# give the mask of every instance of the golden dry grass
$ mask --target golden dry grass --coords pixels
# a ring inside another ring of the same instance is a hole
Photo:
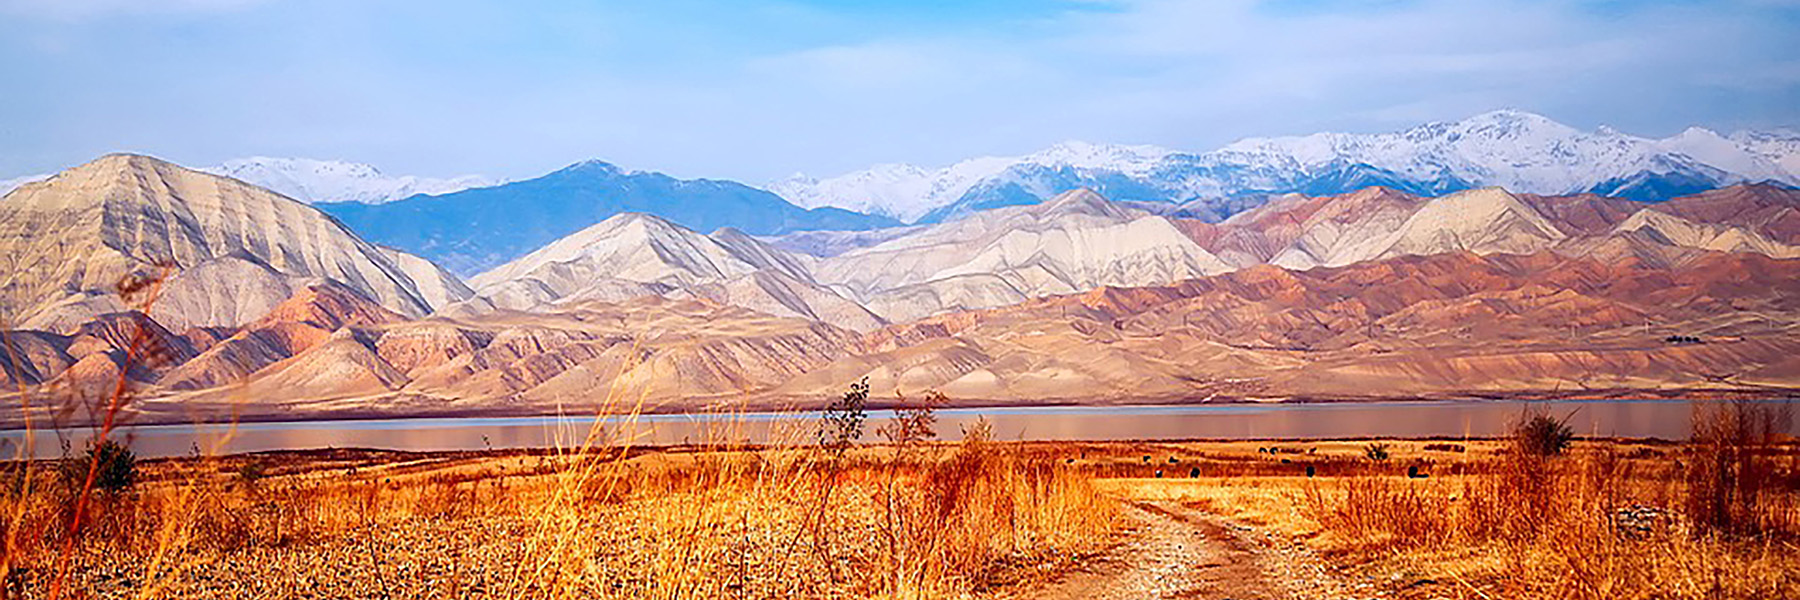
[[[1371,577],[1396,597],[1477,599],[1650,598],[1800,598],[1800,470],[1800,445],[1777,437],[1751,450],[1770,472],[1756,503],[1736,507],[1760,523],[1755,534],[1725,531],[1700,523],[1686,507],[1707,491],[1693,487],[1696,465],[1718,455],[1705,445],[1610,441],[1579,442],[1567,454],[1549,458],[1513,453],[1505,440],[1463,442],[1391,441],[1389,460],[1353,463],[1363,442],[1285,443],[1306,448],[1284,465],[1279,454],[1246,453],[1273,443],[1173,444],[1163,453],[1213,457],[1225,466],[1200,465],[1201,476],[1118,478],[1095,483],[1104,493],[1129,499],[1183,503],[1311,546],[1357,577]],[[1306,464],[1333,465],[1334,475],[1304,476]],[[1245,475],[1203,475],[1208,469]],[[1461,445],[1462,451],[1426,450]],[[1426,477],[1408,477],[1410,466]]]
[[[1095,492],[1087,479],[1021,448],[973,443],[854,450],[838,461],[808,448],[731,449],[696,452],[505,454],[425,461],[401,460],[356,466],[287,464],[258,480],[245,479],[240,464],[267,456],[160,461],[145,468],[156,478],[122,494],[96,494],[75,545],[70,597],[232,597],[230,578],[261,577],[242,597],[279,591],[283,585],[356,578],[316,589],[323,595],[413,598],[463,589],[463,596],[504,598],[959,597],[1057,569],[1099,547],[1113,527],[1111,502]],[[4,558],[14,591],[28,597],[46,597],[64,541],[68,492],[46,479],[34,494],[7,496],[5,528],[21,542]],[[399,551],[445,533],[484,532],[444,550],[465,554],[465,564],[440,564]],[[300,573],[278,570],[304,564]]]
[[[127,494],[96,496],[73,562],[70,597],[865,598],[949,598],[1015,594],[1085,561],[1117,539],[1116,499],[1182,503],[1311,547],[1356,577],[1372,577],[1394,597],[1414,598],[1781,598],[1800,590],[1793,488],[1764,493],[1760,533],[1725,535],[1701,528],[1684,514],[1695,448],[1669,443],[1581,441],[1562,457],[1520,458],[1502,441],[1397,441],[1385,462],[1364,458],[1365,441],[1166,443],[940,443],[860,447],[837,458],[815,447],[605,449],[415,454],[374,452],[286,453],[156,461],[144,465],[149,479]],[[31,495],[7,495],[5,531],[20,543],[6,558],[9,594],[45,598],[68,504],[48,479]],[[1762,451],[1789,480],[1799,448],[1785,441]],[[267,476],[251,481],[242,466],[264,464]]]

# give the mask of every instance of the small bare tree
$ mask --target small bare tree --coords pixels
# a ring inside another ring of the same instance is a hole
[[[943,393],[930,389],[918,402],[909,402],[903,393],[897,393],[898,398],[892,419],[876,431],[893,444],[907,445],[937,438],[935,427],[937,420],[935,411],[948,403],[948,399]]]
[[[838,399],[827,405],[822,414],[818,436],[819,446],[827,455],[826,478],[809,528],[813,542],[813,550],[826,565],[835,565],[826,554],[827,535],[824,529],[824,520],[831,507],[831,499],[843,466],[843,457],[861,437],[866,416],[866,406],[870,391],[869,380],[865,377],[854,384]]]
[[[819,432],[819,443],[832,454],[834,459],[840,457],[861,438],[863,424],[866,419],[866,406],[870,389],[866,376],[861,380],[851,384],[850,389],[824,409]]]

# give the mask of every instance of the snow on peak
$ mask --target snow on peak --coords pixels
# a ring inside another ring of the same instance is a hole
[[[978,182],[997,175],[1017,159],[982,157],[962,161],[942,169],[931,170],[908,164],[880,164],[861,170],[822,180],[800,174],[769,184],[766,189],[802,207],[809,208],[831,206],[908,221],[913,221],[935,208],[954,202]]]
[[[388,176],[372,165],[336,160],[322,160],[305,158],[248,157],[225,161],[219,165],[201,169],[206,172],[229,177],[266,188],[301,201],[311,203],[344,201],[370,203],[383,203],[421,194],[443,194],[471,188],[497,185],[501,181],[477,175],[467,175],[443,179],[412,176]]]
[[[1741,131],[1733,133],[1728,139],[1749,153],[1764,161],[1772,164],[1788,176],[1784,179],[1779,177],[1773,179],[1783,180],[1789,183],[1800,183],[1800,132],[1783,129],[1759,131]]]
[[[768,185],[766,189],[806,208],[833,206],[912,222],[937,208],[956,202],[978,184],[999,176],[1016,167],[1030,166],[1079,169],[1140,174],[1146,172],[1174,151],[1152,146],[1099,144],[1077,141],[1065,141],[1024,157],[977,157],[936,169],[901,163],[881,164],[835,177],[819,179],[800,173]]]
[[[1055,167],[1067,167],[1137,173],[1145,171],[1174,151],[1147,145],[1128,145],[1096,144],[1079,141],[1065,141],[1023,158],[1023,162]]]
[[[1515,109],[1501,109],[1473,116],[1453,124],[1453,129],[1469,134],[1484,134],[1496,137],[1527,135],[1570,135],[1579,133],[1575,129],[1538,114]]]
[[[1667,152],[1678,153],[1751,181],[1769,180],[1769,179],[1794,181],[1794,174],[1800,174],[1800,169],[1787,169],[1781,164],[1782,152],[1773,151],[1766,154],[1757,152],[1754,145],[1741,143],[1704,128],[1690,127],[1676,135],[1657,141],[1656,145]],[[1799,148],[1793,148],[1786,153],[1790,159],[1800,159],[1800,153],[1793,152]]]
[[[1366,164],[1419,180],[1448,177],[1475,184],[1498,186],[1517,192],[1557,194],[1584,191],[1602,182],[1643,173],[1664,173],[1679,168],[1690,168],[1698,157],[1674,150],[1660,141],[1628,135],[1606,126],[1587,133],[1534,113],[1510,109],[1480,114],[1460,121],[1429,123],[1397,133],[1367,134],[1315,134],[1301,137],[1245,139],[1225,148],[1267,156],[1287,156],[1312,169],[1338,161]],[[1736,174],[1737,169],[1715,164],[1719,169]]]

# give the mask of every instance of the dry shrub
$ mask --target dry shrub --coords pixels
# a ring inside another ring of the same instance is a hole
[[[988,571],[999,564],[1034,563],[1063,559],[1089,549],[1112,528],[1113,507],[1090,487],[1088,480],[1050,460],[984,444],[966,444],[940,459],[926,458],[912,466],[890,469],[885,483],[875,491],[880,512],[881,562],[885,583],[873,591],[890,594],[938,589],[946,593],[981,586]]]
[[[1786,404],[1776,405],[1738,401],[1696,406],[1693,417],[1691,439],[1684,460],[1686,487],[1683,509],[1698,532],[1740,537],[1753,537],[1768,533],[1791,536],[1800,531],[1796,517],[1794,454],[1783,451],[1777,442],[1792,422]]]
[[[1453,528],[1445,519],[1448,500],[1444,495],[1425,490],[1427,483],[1402,478],[1361,476],[1344,479],[1330,502],[1318,486],[1309,488],[1308,498],[1317,521],[1331,531],[1363,540],[1367,544],[1400,548],[1442,543]]]
[[[1362,474],[1310,489],[1311,512],[1338,549],[1373,557],[1404,552],[1411,564],[1439,564],[1457,594],[1468,597],[1523,598],[1747,598],[1793,597],[1800,592],[1800,565],[1792,551],[1796,510],[1793,448],[1776,443],[1786,426],[1777,404],[1731,403],[1705,406],[1696,414],[1694,436],[1679,464],[1657,454],[1620,456],[1603,443],[1565,453],[1544,452],[1547,427],[1517,428],[1507,451],[1491,460],[1471,465],[1466,471],[1425,480]]]
[[[1562,454],[1570,445],[1575,437],[1572,428],[1567,424],[1568,417],[1560,420],[1546,413],[1538,412],[1523,414],[1518,422],[1512,426],[1511,440],[1514,451],[1536,456],[1553,456]]]

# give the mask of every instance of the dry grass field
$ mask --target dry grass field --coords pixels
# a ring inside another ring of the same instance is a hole
[[[514,451],[408,453],[361,450],[300,451],[136,461],[129,481],[108,481],[111,458],[105,452],[6,465],[0,520],[5,546],[0,566],[6,598],[1550,598],[1800,598],[1800,449],[1768,411],[1751,404],[1721,404],[1700,415],[1692,442],[1567,439],[1553,429],[1501,439],[1142,443],[993,442],[978,427],[963,440],[932,442],[907,433],[903,423],[876,423],[887,443],[849,443],[849,437],[778,446],[600,447]]]

